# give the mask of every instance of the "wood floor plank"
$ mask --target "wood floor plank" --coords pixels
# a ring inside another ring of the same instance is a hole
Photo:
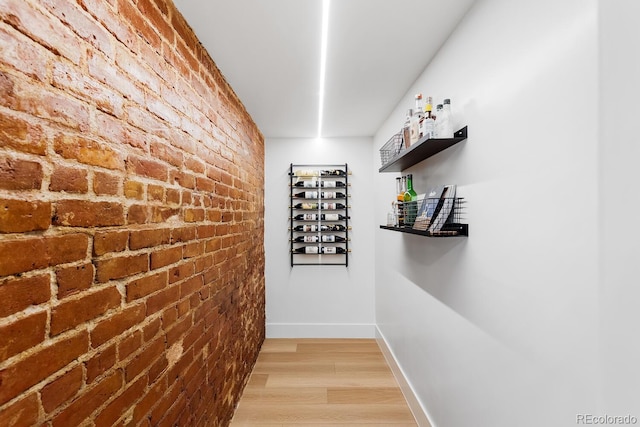
[[[395,387],[377,388],[357,388],[341,387],[339,388],[331,388],[327,389],[327,402],[331,404],[352,404],[356,403],[361,404],[405,404],[405,399],[400,389]]]
[[[268,374],[287,373],[294,374],[298,372],[307,373],[319,373],[334,374],[336,371],[336,366],[334,362],[330,361],[315,361],[293,362],[286,363],[257,361],[253,371],[254,374]]]
[[[359,353],[381,353],[377,343],[373,340],[362,341],[364,342],[327,343],[328,344],[320,343],[299,343],[297,347],[297,353],[322,353],[329,352],[334,353],[338,352]]]
[[[361,373],[352,373],[321,374],[311,373],[283,374],[270,374],[267,380],[265,387],[362,387],[398,387],[392,372],[372,373],[367,372]]]
[[[242,396],[242,403],[261,404],[265,404],[269,405],[276,404],[324,404],[328,403],[327,388],[289,388],[246,388]]]

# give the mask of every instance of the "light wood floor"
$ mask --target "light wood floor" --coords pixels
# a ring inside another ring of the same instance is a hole
[[[342,339],[266,339],[249,382],[244,391],[230,427],[258,426],[267,427],[302,425],[307,427],[334,426],[338,425],[406,427],[417,426],[398,385],[375,340],[371,339],[348,340]]]

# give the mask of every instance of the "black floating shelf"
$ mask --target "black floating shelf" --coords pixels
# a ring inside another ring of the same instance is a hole
[[[433,233],[427,230],[423,231],[410,228],[388,226],[380,225],[381,230],[382,229],[418,235],[430,237],[451,237],[468,236],[468,224],[447,224],[446,228],[444,228],[442,233]],[[458,232],[455,234],[448,233],[453,231]]]
[[[414,144],[398,157],[390,161],[379,169],[379,172],[400,172],[460,142],[467,139],[467,126],[466,126],[454,133],[454,138],[447,138],[423,139]]]

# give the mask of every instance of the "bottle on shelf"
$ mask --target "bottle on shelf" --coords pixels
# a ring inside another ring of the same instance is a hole
[[[310,210],[317,210],[318,208],[318,203],[314,203],[307,202],[303,203],[299,203],[294,205],[293,208],[297,209]]]
[[[326,254],[343,254],[347,253],[346,249],[345,249],[341,247],[332,247],[325,246],[321,247],[321,253]]]
[[[454,134],[453,127],[451,112],[451,103],[449,98],[443,100],[443,108],[439,121],[440,121],[439,138],[453,138]]]
[[[313,224],[306,224],[304,225],[300,225],[293,227],[293,230],[299,232],[319,232],[317,231],[326,232],[343,232],[348,229],[344,225],[338,224],[320,225],[320,226]]]
[[[404,220],[406,226],[412,227],[415,221],[417,214],[418,209],[417,202],[417,194],[413,188],[412,179],[412,174],[408,174],[406,177],[406,189],[403,196],[404,200],[404,207],[405,211]]]
[[[435,113],[435,117],[433,117],[435,121],[435,137],[437,138],[441,138],[441,120],[442,122],[441,116],[443,109],[443,104],[437,104]]]
[[[300,254],[319,254],[320,252],[320,247],[318,246],[305,246],[301,247],[292,249],[292,252]]]
[[[326,199],[345,199],[346,197],[347,196],[343,193],[339,192],[321,192],[321,198]]]
[[[346,207],[347,206],[341,203],[322,203],[321,205],[321,209],[330,210],[334,210],[345,209]]]
[[[305,169],[303,170],[299,170],[295,171],[294,175],[298,177],[313,177],[318,176],[318,171],[314,170]]]
[[[413,115],[413,110],[408,108],[407,113],[403,127],[403,138],[405,149],[408,149],[411,145],[411,119]]]
[[[313,199],[317,199],[318,197],[318,192],[316,191],[304,191],[306,192],[302,192],[294,194],[294,197],[299,198]]]
[[[320,173],[321,176],[338,176],[342,177],[346,176],[346,172],[344,170],[338,169],[335,169],[331,170],[321,170]]]
[[[421,123],[422,123],[421,136],[427,139],[434,138],[435,130],[435,121],[432,116],[432,97],[428,96],[426,101],[425,108],[425,113],[424,118]]]
[[[396,180],[396,188],[397,192],[396,196],[397,204],[397,211],[398,209],[397,218],[398,226],[400,227],[404,226],[404,193],[405,191],[403,187],[403,178],[399,177]]]
[[[318,186],[318,181],[315,179],[310,180],[306,179],[304,180],[300,180],[294,184],[295,187],[312,188],[317,188]]]
[[[321,242],[330,243],[334,243],[339,242],[337,243],[345,242],[347,239],[343,237],[334,235],[322,235],[320,238],[316,235],[310,235],[306,236],[299,236],[294,239],[295,242],[304,243],[314,243]]]
[[[327,188],[335,188],[337,187],[342,188],[346,187],[345,183],[343,181],[329,180],[323,180],[321,183],[322,187]]]
[[[412,145],[418,142],[420,138],[420,122],[422,119],[423,112],[422,99],[422,94],[415,94],[415,108],[413,109],[413,113],[410,119],[410,135],[411,145]]]
[[[339,221],[348,219],[348,217],[341,214],[311,214],[299,214],[293,217],[293,219],[303,221],[315,221],[319,220],[332,221]]]

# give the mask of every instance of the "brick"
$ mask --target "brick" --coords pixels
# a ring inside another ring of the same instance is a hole
[[[176,246],[168,248],[155,251],[151,253],[151,269],[157,269],[177,262],[183,259],[183,248],[180,246]]]
[[[57,299],[62,299],[70,295],[73,295],[81,291],[89,289],[92,285],[95,271],[93,264],[89,263],[86,263],[81,265],[61,268],[56,271],[56,277],[58,288]]]
[[[160,330],[162,325],[162,321],[159,317],[154,320],[146,325],[143,329],[143,338],[145,342],[148,342],[154,338]]]
[[[99,413],[95,419],[95,423],[96,427],[107,427],[115,425],[117,420],[131,407],[134,406],[135,402],[144,395],[144,393],[146,386],[146,379],[142,377],[130,385],[115,399],[110,403]]]
[[[44,239],[44,243],[48,264],[50,266],[55,266],[61,264],[84,260],[87,256],[89,241],[89,236],[79,233],[47,237]]]
[[[33,125],[15,116],[10,116],[0,111],[0,147],[3,147],[27,153],[39,155],[45,155],[46,151],[46,140],[41,126]],[[2,37],[2,32],[0,32],[0,40]]]
[[[125,230],[121,230],[117,231],[106,231],[96,232],[94,237],[93,254],[96,256],[100,256],[108,253],[117,252],[121,252],[126,249],[129,237],[129,232]]]
[[[120,203],[112,202],[98,202],[82,200],[62,200],[55,203],[55,214],[53,223],[56,225],[88,228],[93,227],[115,226],[124,224],[124,208]]]
[[[92,347],[96,348],[100,346],[115,337],[123,333],[137,324],[143,321],[145,316],[145,307],[143,303],[137,305],[128,307],[121,311],[99,322],[91,331],[91,341]]]
[[[148,187],[147,192],[147,196],[148,200],[153,201],[163,201],[164,199],[164,187],[157,185],[149,184]]]
[[[0,425],[7,427],[36,426],[37,424],[40,408],[37,395],[35,392],[26,397],[11,404],[0,411]]]
[[[49,202],[16,200],[8,199],[0,199],[0,233],[13,233],[46,230],[51,226],[51,205]]]
[[[63,191],[69,193],[88,193],[88,175],[87,170],[60,166],[55,166],[54,170],[51,176],[49,188],[50,191],[59,192]]]
[[[149,206],[143,205],[133,205],[129,207],[127,215],[127,224],[145,224],[150,222],[151,216],[151,210]]]
[[[120,191],[120,187],[121,179],[118,175],[111,174],[106,172],[97,171],[94,173],[93,186],[93,190],[96,195],[118,195]]]
[[[84,363],[87,374],[86,380],[87,384],[90,384],[116,364],[116,345],[114,344],[99,352],[90,359]]]
[[[0,363],[17,354],[22,352],[43,342],[45,338],[47,319],[47,312],[39,312],[0,327]]]
[[[14,398],[29,388],[53,374],[73,361],[88,350],[88,336],[86,332],[82,332],[38,350],[14,364],[0,370],[0,404],[1,405]]]
[[[41,188],[43,177],[43,169],[40,163],[31,161],[7,158],[0,158],[0,189],[13,190],[35,190]]]
[[[180,300],[188,296],[202,288],[204,284],[202,275],[199,275],[192,277],[185,281],[180,284]]]
[[[191,258],[196,257],[205,253],[205,242],[199,241],[189,243],[184,246],[183,255],[184,258]]]
[[[169,174],[169,182],[177,184],[184,188],[195,189],[196,185],[196,180],[194,175],[184,172],[180,170],[171,170]]]
[[[162,181],[167,181],[168,171],[168,167],[164,164],[156,161],[135,156],[129,156],[127,159],[127,170],[131,173],[140,176],[154,179]]]
[[[161,206],[152,206],[151,209],[151,221],[154,223],[166,223],[170,218],[175,217],[177,218],[180,212],[180,210],[176,208],[172,208]]]
[[[52,309],[51,318],[51,336],[56,335],[102,315],[111,309],[119,306],[121,301],[121,295],[114,285],[72,300],[66,300]]]
[[[130,355],[140,348],[142,341],[142,335],[140,331],[134,331],[132,334],[124,338],[118,342],[118,360],[123,361],[127,359]]]
[[[127,180],[124,184],[124,192],[125,196],[129,199],[144,200],[144,184],[140,182],[136,181]]]
[[[178,167],[182,167],[183,158],[183,154],[176,149],[170,146],[160,142],[152,141],[150,145],[150,153],[153,157],[166,162],[174,166]]]
[[[74,397],[80,389],[84,382],[83,377],[83,371],[81,365],[76,365],[76,366],[59,378],[46,385],[41,392],[42,403],[44,408],[47,413],[51,413],[60,406]]]
[[[184,208],[183,211],[183,217],[185,222],[193,223],[194,222],[200,222],[204,221],[205,217],[205,210],[201,208]]]
[[[171,230],[171,243],[173,244],[181,242],[185,242],[196,239],[196,226],[191,226],[189,227],[185,227],[175,228]]]
[[[139,230],[131,231],[130,236],[129,245],[131,250],[134,250],[168,244],[170,240],[170,233],[168,229],[150,229],[148,230]]]
[[[165,289],[149,297],[146,304],[147,308],[147,316],[148,316],[161,310],[173,303],[177,302],[179,295],[179,286],[173,286],[173,287]]]
[[[130,282],[127,286],[127,302],[129,302],[142,298],[166,287],[168,283],[168,273],[165,271]]]
[[[165,349],[165,345],[163,337],[160,337],[152,342],[137,355],[133,358],[125,368],[125,376],[126,382],[130,382],[153,363],[160,357],[163,357]]]
[[[195,271],[195,264],[191,261],[185,262],[181,264],[170,269],[169,274],[169,284],[174,283],[189,277],[193,275]]]
[[[181,191],[177,189],[173,188],[167,188],[166,193],[166,203],[169,204],[180,204],[181,202]]]
[[[77,399],[60,413],[52,419],[52,427],[67,427],[73,425],[79,425],[85,420],[99,407],[119,390],[122,386],[122,375],[119,371],[115,371],[85,392]]]
[[[107,144],[76,135],[60,134],[54,138],[54,149],[56,153],[67,159],[73,159],[84,164],[101,167],[114,170],[124,170],[124,161],[121,155],[115,150]]]
[[[145,272],[149,270],[149,265],[148,254],[139,254],[139,255],[115,257],[103,260],[98,260],[94,262],[96,266],[96,281],[99,283],[103,283],[111,280],[120,279],[140,273]]]
[[[3,301],[0,305],[0,317],[5,317],[23,310],[33,305],[38,305],[46,302],[51,298],[50,276],[46,273],[45,275],[23,278],[10,278],[0,282],[0,301]]]
[[[130,425],[140,425],[140,421],[145,418],[148,418],[149,413],[166,392],[167,388],[166,379],[157,381],[148,391],[146,395],[136,404],[133,415],[133,419]]]

